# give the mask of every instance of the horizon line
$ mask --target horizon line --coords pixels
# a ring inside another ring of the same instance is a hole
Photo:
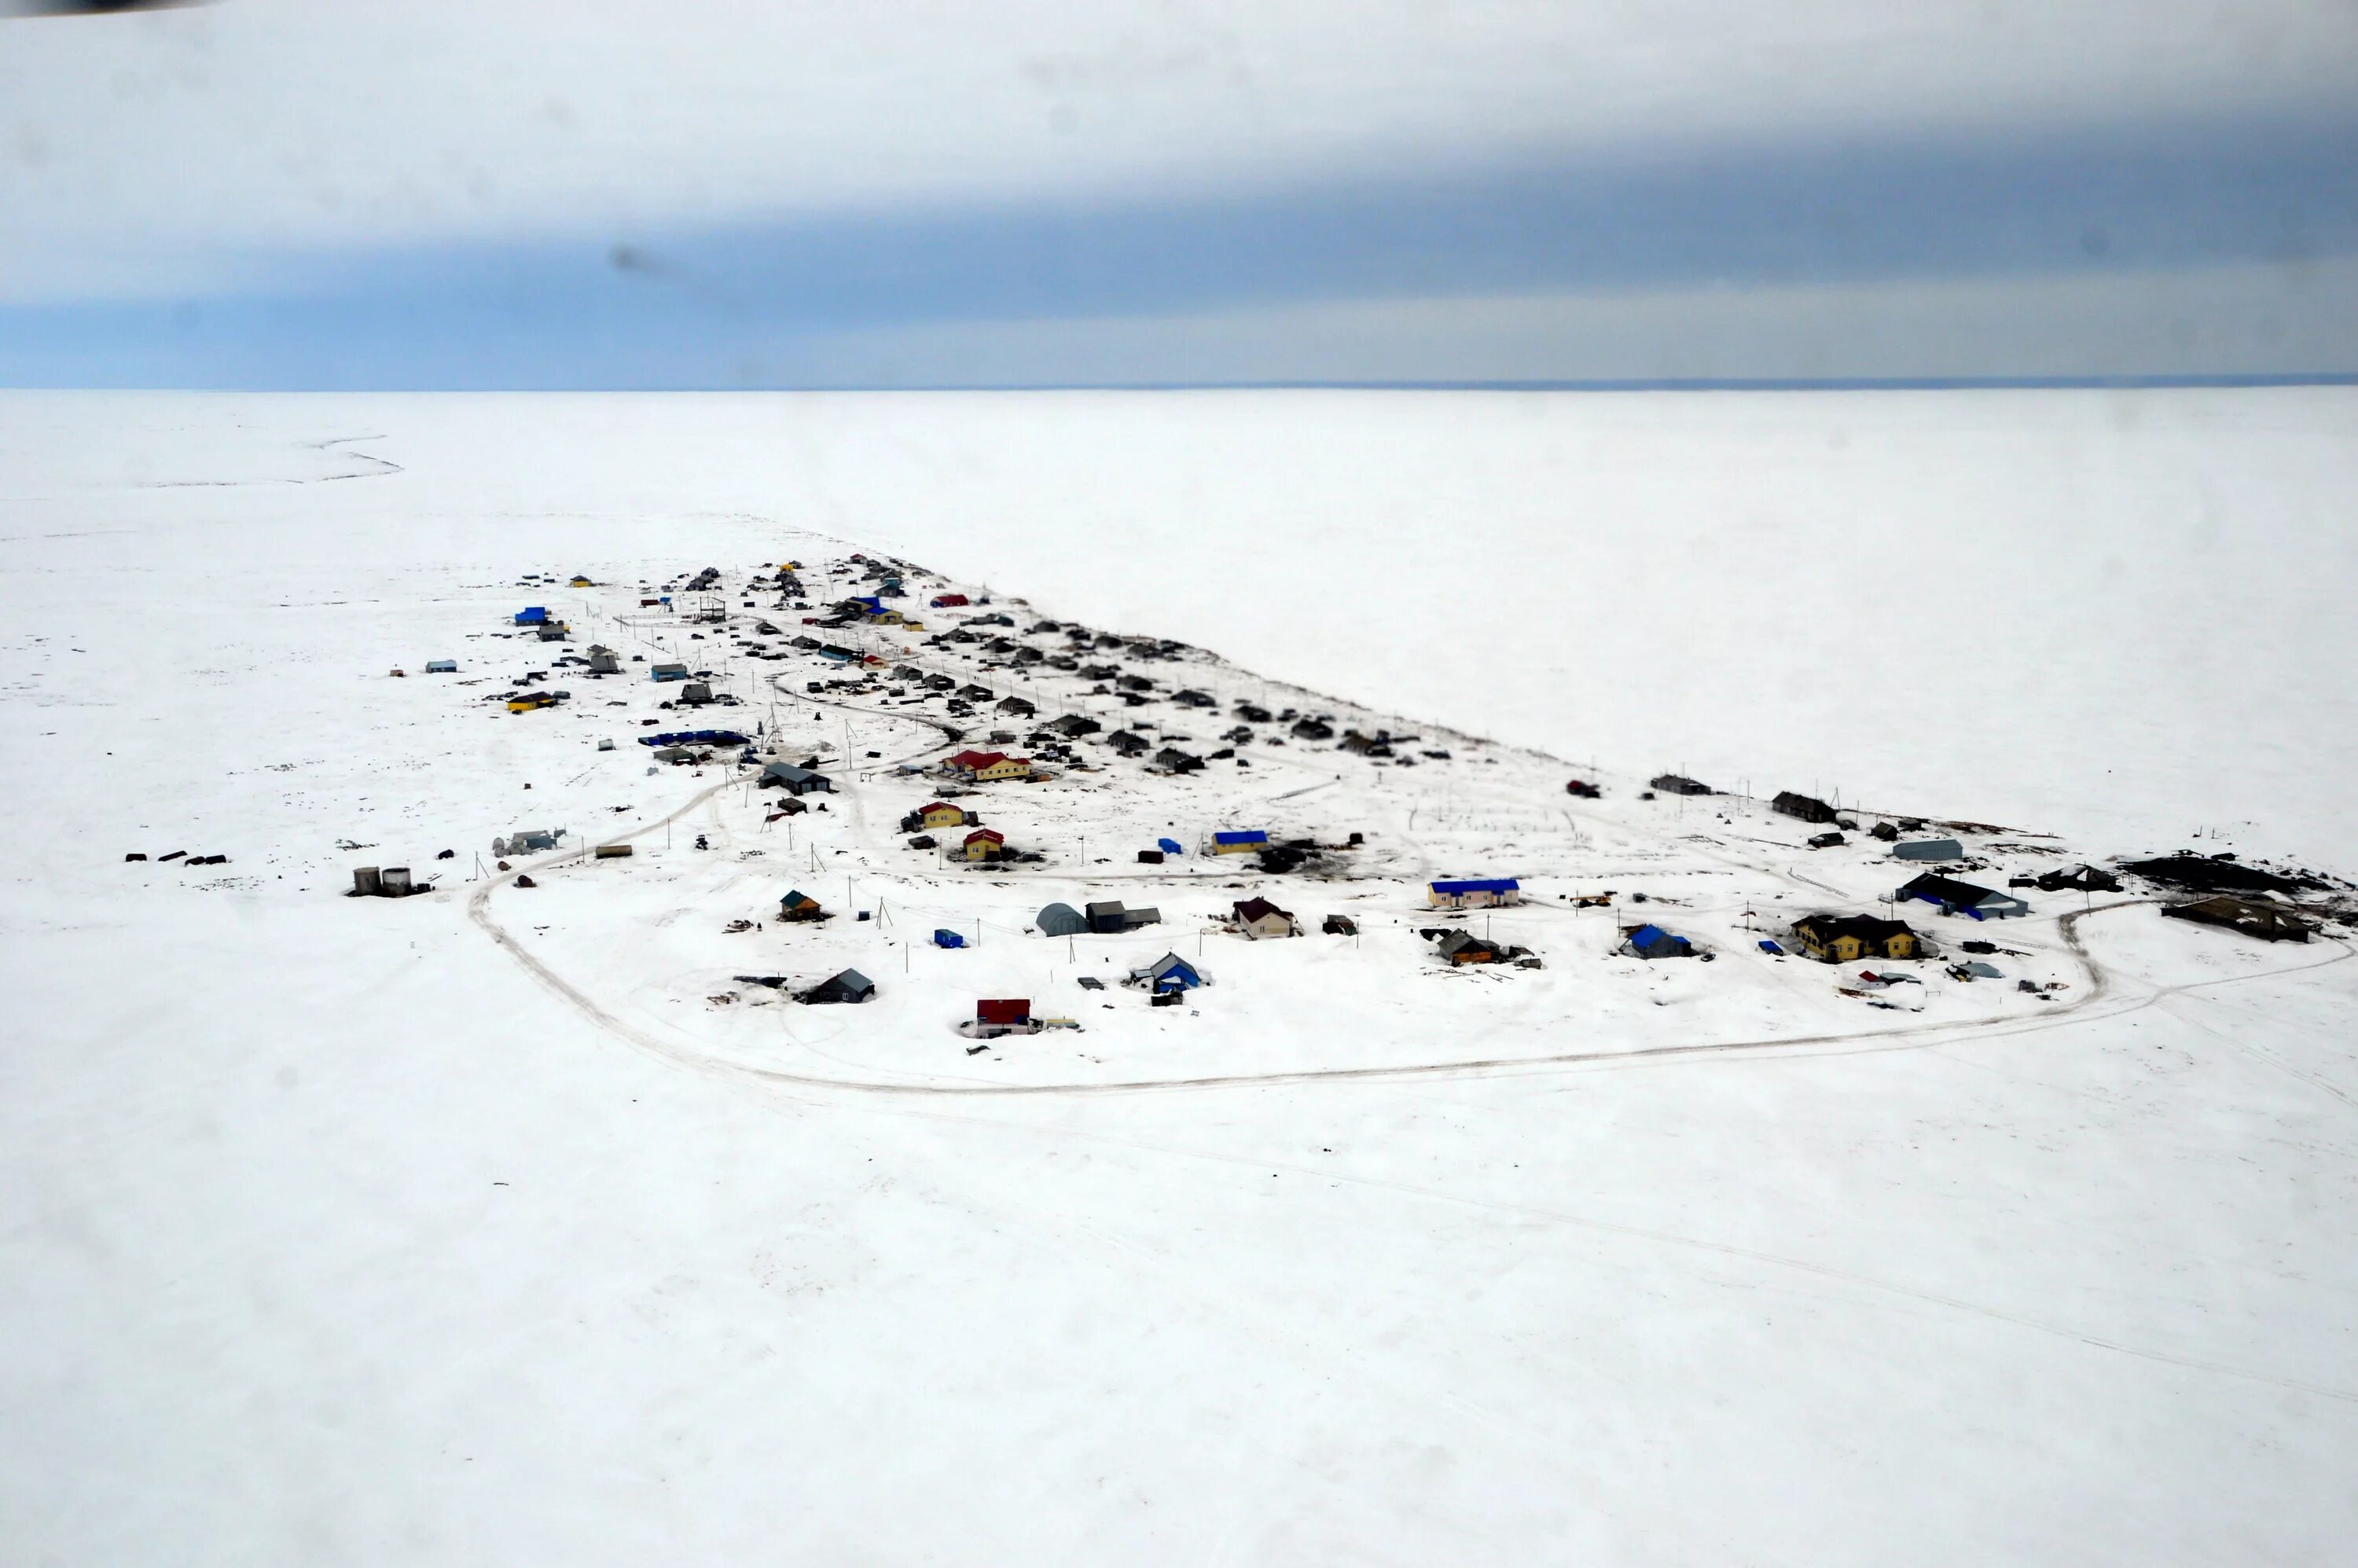
[[[2358,385],[2358,370],[2287,373],[2079,375],[1744,377],[1631,377],[1499,379],[1256,379],[1252,380],[960,383],[914,384],[853,383],[795,385],[416,386],[342,387],[126,384],[0,384],[0,393],[155,393],[231,395],[713,395],[880,393],[1154,392],[1302,390],[1644,393],[2037,390],[2191,390]]]

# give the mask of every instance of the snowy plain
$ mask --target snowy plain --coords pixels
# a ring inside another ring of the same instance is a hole
[[[1280,394],[897,397],[332,398],[0,395],[8,919],[0,1379],[11,1417],[0,1529],[27,1562],[2120,1562],[2323,1561],[2358,1523],[2345,1469],[2358,1430],[2352,1200],[2358,980],[2339,943],[2256,952],[2125,909],[2085,924],[2112,994],[2047,1028],[1402,1077],[1111,1094],[884,1098],[752,1073],[730,1016],[701,1054],[639,1050],[525,972],[449,892],[393,904],[337,900],[354,842],[460,845],[591,806],[652,820],[706,782],[558,770],[541,719],[458,713],[451,687],[384,678],[489,628],[524,568],[624,579],[773,559],[811,536],[898,552],[1066,618],[1196,642],[1257,675],[1638,778],[1661,768],[2060,835],[2087,855],[2228,844],[2350,873],[2358,543],[2335,520],[2358,474],[2358,396],[2298,392],[1699,396]],[[1727,1040],[1756,1008],[1736,957],[1671,982],[1738,1001],[1624,1008],[1596,956],[1526,976],[1560,1022],[1482,1027],[1355,982],[1278,1006],[1251,985],[1308,942],[1220,954],[1189,1056],[1298,1067]],[[551,902],[507,928],[591,982],[694,970],[668,927],[581,934]],[[214,875],[123,865],[127,849],[229,851]],[[889,1007],[861,1070],[908,1073]]]

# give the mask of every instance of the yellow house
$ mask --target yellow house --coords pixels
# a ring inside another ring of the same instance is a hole
[[[936,801],[922,807],[919,814],[923,826],[929,829],[963,826],[967,819],[967,813],[956,805]]]
[[[1029,759],[1009,757],[1001,752],[968,751],[959,753],[948,760],[947,767],[979,783],[1011,779],[1028,779],[1033,772]]]
[[[577,575],[570,579],[570,586],[574,588],[585,588],[596,585],[585,576]]]
[[[993,829],[979,828],[967,835],[963,842],[963,854],[970,862],[997,859],[1004,853],[1004,836]]]
[[[1812,915],[1793,923],[1792,934],[1807,957],[1827,963],[1847,963],[1867,958],[1911,959],[1920,956],[1918,935],[1905,923],[1862,915],[1845,916]]]
[[[555,694],[543,692],[527,694],[508,701],[508,709],[513,713],[522,713],[557,705]]]

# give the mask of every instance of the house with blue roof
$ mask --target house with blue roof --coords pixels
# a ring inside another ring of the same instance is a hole
[[[1215,856],[1242,853],[1257,853],[1269,848],[1269,836],[1266,830],[1217,831],[1213,835],[1211,852]]]
[[[1429,905],[1438,908],[1461,909],[1517,904],[1520,902],[1520,884],[1514,878],[1434,881],[1428,887]]]
[[[1672,935],[1650,923],[1630,929],[1627,934],[1627,948],[1636,956],[1650,959],[1694,957],[1692,943],[1686,938]]]

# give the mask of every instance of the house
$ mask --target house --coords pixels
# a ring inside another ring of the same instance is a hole
[[[1087,925],[1089,931],[1098,934],[1119,934],[1160,922],[1159,909],[1152,907],[1129,909],[1120,900],[1091,903],[1087,905]]]
[[[1963,914],[1977,920],[2022,916],[2029,912],[2029,906],[2020,898],[1934,873],[1921,873],[1892,894],[1897,902],[1919,900],[1938,905],[1944,914]]]
[[[1671,935],[1650,923],[1625,929],[1626,949],[1637,957],[1651,959],[1693,957],[1693,946],[1687,938]]]
[[[997,706],[997,712],[1024,718],[1033,715],[1037,711],[1033,703],[1018,696],[1011,696],[1001,700]]]
[[[1812,836],[1807,841],[1807,847],[1812,850],[1844,846],[1847,841],[1842,832],[1831,830]]]
[[[1657,792],[1682,795],[1706,795],[1715,793],[1710,786],[1693,779],[1672,773],[1655,776],[1650,782],[1650,787]]]
[[[578,589],[596,586],[591,579],[583,575],[577,574],[569,580],[569,586]]]
[[[2120,880],[2108,871],[2085,864],[2069,871],[2049,871],[2037,877],[2033,885],[2045,892],[2076,891],[2092,892],[2118,892],[2121,887]]]
[[[1210,853],[1216,856],[1246,853],[1258,853],[1267,849],[1270,841],[1266,830],[1217,831],[1213,835]]]
[[[1823,914],[1810,915],[1794,923],[1790,930],[1801,951],[1810,957],[1826,963],[1848,963],[1866,958],[1911,959],[1920,956],[1920,938],[1905,922],[1864,915],[1842,916]]]
[[[958,689],[957,696],[969,702],[981,702],[990,700],[994,695],[991,688],[977,684],[969,684]]]
[[[1028,999],[978,999],[974,1018],[962,1023],[958,1032],[969,1038],[991,1039],[1012,1033],[1038,1033],[1043,1026],[1033,1018]]]
[[[1325,917],[1322,927],[1323,934],[1344,935],[1357,935],[1358,928],[1356,920],[1349,916],[1337,914],[1330,914]]]
[[[536,633],[537,639],[542,642],[568,641],[569,630],[566,622],[550,621],[543,622],[538,626]]]
[[[779,761],[772,761],[764,767],[764,777],[779,780],[779,785],[791,795],[798,796],[814,792],[833,793],[831,779],[808,768]]]
[[[958,752],[943,765],[949,771],[973,782],[990,782],[1011,779],[1028,779],[1033,773],[1029,760],[1011,757],[997,752],[970,751]]]
[[[817,901],[795,891],[790,891],[780,898],[780,919],[788,922],[805,922],[825,919],[825,912]]]
[[[964,836],[961,849],[964,858],[971,861],[979,861],[1002,858],[1006,852],[1004,835],[991,828],[979,828]]]
[[[1182,752],[1174,747],[1164,747],[1156,753],[1153,766],[1168,773],[1180,773],[1202,770],[1206,765],[1203,759]]]
[[[873,999],[877,989],[875,983],[855,969],[847,968],[819,985],[801,993],[797,1000],[807,1004],[864,1003]]]
[[[1182,706],[1208,708],[1217,706],[1216,698],[1209,694],[1198,689],[1188,688],[1181,690],[1173,695],[1172,701]]]
[[[1069,905],[1060,902],[1051,903],[1041,910],[1035,919],[1036,927],[1045,935],[1070,935],[1082,933],[1090,929],[1083,916]]]
[[[1512,952],[1508,946],[1462,932],[1449,932],[1436,942],[1435,953],[1455,967],[1475,964],[1490,964],[1506,961]]]
[[[425,671],[429,674],[441,673],[456,673],[458,667],[455,659],[430,659],[426,663]]]
[[[547,612],[545,607],[534,606],[525,608],[514,615],[513,624],[520,626],[535,626],[545,623],[547,619]]]
[[[619,657],[613,650],[594,644],[589,652],[589,668],[593,675],[621,674]]]
[[[1067,738],[1078,738],[1099,731],[1103,728],[1099,722],[1084,715],[1068,714],[1051,721],[1049,728]]]
[[[1331,724],[1318,719],[1305,717],[1293,723],[1290,732],[1295,739],[1320,741],[1332,738],[1335,730]]]
[[[678,704],[686,706],[700,706],[711,703],[714,699],[711,688],[708,683],[691,681],[683,684],[678,697],[675,699]]]
[[[2266,903],[2223,895],[2218,895],[2183,905],[2165,907],[2162,914],[2169,917],[2228,927],[2268,941],[2289,940],[2307,943],[2314,927],[2287,912]]]
[[[1461,909],[1520,903],[1520,883],[1516,879],[1490,879],[1435,881],[1428,885],[1428,902],[1431,906]]]
[[[943,609],[965,607],[968,604],[968,596],[960,593],[944,593],[934,596],[929,601],[929,608]]]
[[[1791,791],[1781,791],[1774,798],[1771,808],[1779,814],[1814,824],[1831,824],[1837,818],[1835,810],[1823,801]]]
[[[1894,843],[1891,853],[1894,858],[1918,861],[1948,861],[1964,859],[1962,844],[1956,838],[1936,838]]]
[[[513,713],[523,713],[556,706],[559,699],[557,693],[551,691],[539,691],[524,694],[507,702],[507,708]]]
[[[970,814],[960,807],[946,802],[935,801],[923,806],[911,815],[916,825],[927,829],[936,829],[967,826],[970,820]]]
[[[1249,939],[1298,936],[1302,933],[1293,916],[1268,901],[1258,897],[1234,903],[1231,918],[1238,932]]]
[[[1130,971],[1123,983],[1159,994],[1180,992],[1210,984],[1209,977],[1174,954],[1168,953],[1152,964]]]
[[[690,675],[685,664],[672,663],[659,663],[650,665],[651,679],[655,682],[687,681]]]
[[[1142,736],[1124,730],[1115,731],[1108,737],[1108,742],[1125,756],[1135,756],[1150,749],[1152,743]]]

